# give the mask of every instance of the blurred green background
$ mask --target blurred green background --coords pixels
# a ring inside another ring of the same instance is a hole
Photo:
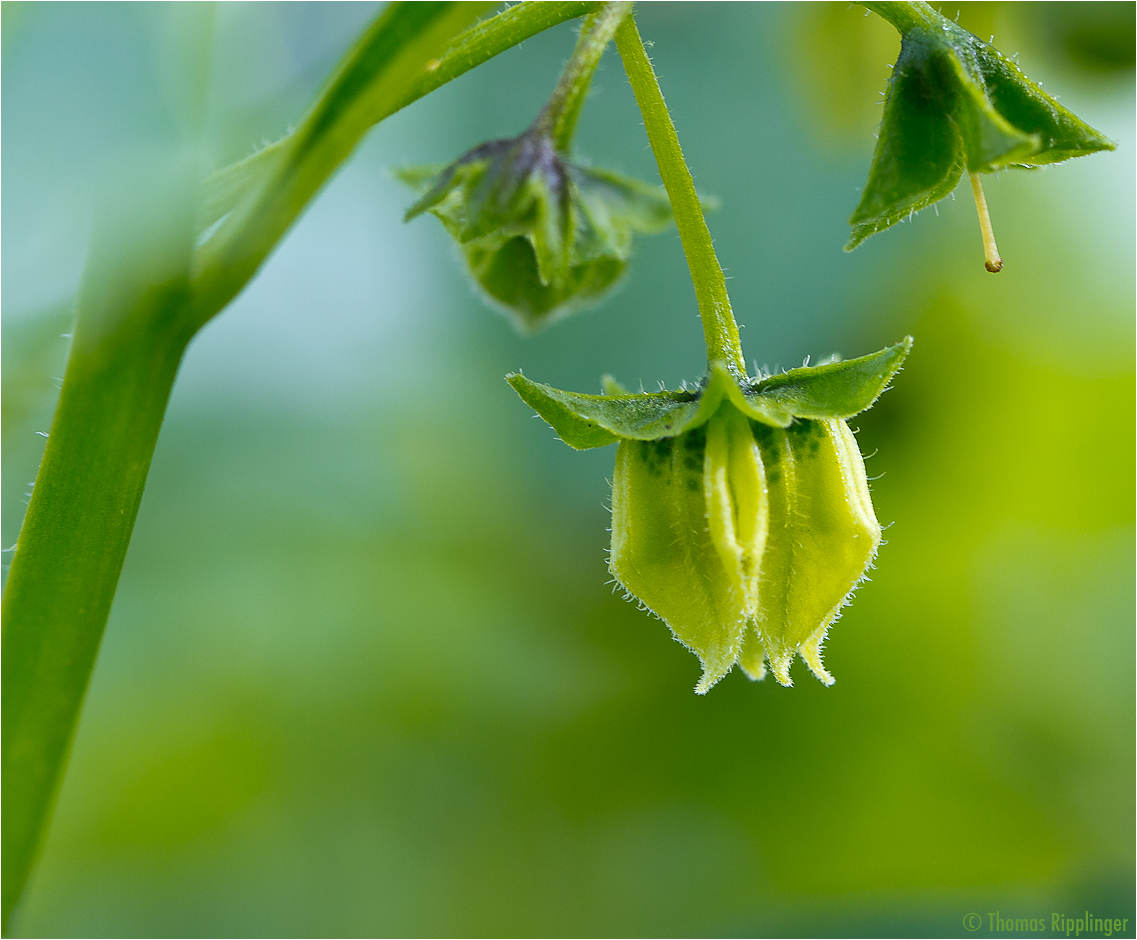
[[[675,233],[639,240],[630,278],[605,304],[526,341],[475,297],[439,224],[399,221],[412,197],[390,178],[391,166],[450,159],[482,140],[520,132],[543,102],[575,40],[572,24],[538,36],[392,118],[371,134],[236,302],[192,343],[175,390],[55,818],[18,930],[36,936],[632,935],[962,936],[967,913],[1012,915],[1134,917],[1133,522],[1134,4],[962,4],[961,23],[999,45],[1078,114],[1119,142],[1119,150],[1039,172],[1006,172],[986,184],[1006,271],[987,275],[968,189],[847,255],[840,250],[866,173],[896,34],[849,4],[643,4],[638,15],[700,189],[723,200],[711,221],[750,359],[774,369],[830,354],[861,355],[914,333],[917,347],[892,391],[856,422],[886,535],[876,571],[830,635],[825,661],[839,681],[826,690],[798,662],[792,691],[732,674],[704,698],[692,694],[699,664],[655,621],[613,592],[605,564],[612,449],[573,453],[520,403],[501,377],[515,368],[558,387],[594,391],[605,371],[634,387],[698,379],[705,361],[692,290]],[[95,207],[138,164],[181,147],[188,133],[178,71],[194,41],[175,4],[6,4],[3,27],[4,548],[13,545],[52,410]],[[204,159],[217,167],[286,132],[375,6],[371,4],[229,3],[216,8]],[[597,164],[655,179],[653,161],[617,56],[608,53],[582,121],[579,150]]]

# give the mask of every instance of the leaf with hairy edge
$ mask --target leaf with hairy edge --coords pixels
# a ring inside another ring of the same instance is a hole
[[[759,396],[770,411],[776,407],[792,417],[819,419],[851,417],[869,408],[886,388],[912,348],[913,338],[907,337],[901,342],[875,353],[856,359],[817,366],[794,369],[758,382],[753,392],[744,393],[749,400]]]
[[[1035,167],[1115,148],[1115,144],[1048,95],[997,49],[922,2],[864,2],[865,6],[887,19],[902,35],[901,49],[887,92],[884,111],[868,179],[862,197],[850,220],[853,229],[846,250],[950,194],[963,174],[990,173],[1006,167]]]
[[[698,411],[697,394],[688,392],[669,392],[609,395],[590,395],[559,390],[530,380],[520,373],[513,373],[505,377],[522,399],[556,430],[564,442],[575,449],[588,449],[612,443],[621,438],[648,440],[674,435],[690,424]]]

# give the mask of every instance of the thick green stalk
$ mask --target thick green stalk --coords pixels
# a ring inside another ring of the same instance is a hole
[[[514,6],[491,18],[476,24],[458,36],[438,58],[427,62],[404,92],[390,103],[386,112],[378,114],[376,121],[381,120],[508,49],[545,30],[573,18],[590,14],[604,5],[596,2],[563,2],[559,0],[545,0]],[[299,129],[247,158],[218,170],[206,181],[199,226],[202,231],[219,220],[261,183],[264,177],[290,152],[299,133]]]
[[[278,145],[280,152],[262,160],[270,164],[263,182],[258,182],[254,196],[238,206],[197,253],[194,264],[194,304],[199,321],[204,324],[243,288],[303,209],[371,127],[435,88],[542,30],[597,9],[598,3],[525,3],[453,37],[493,3],[469,2],[465,3],[396,3],[387,8],[357,43],[334,78],[295,132]]]
[[[146,290],[111,333],[103,334],[85,311],[81,313],[60,399],[3,598],[3,915],[5,930],[43,838],[124,559],[169,394],[191,330],[176,316],[186,299],[185,279]]]
[[[279,152],[224,178],[198,214],[222,225],[189,259],[193,236],[188,212],[178,210],[173,236],[175,267],[145,263],[171,235],[169,228],[146,237],[87,285],[61,396],[3,597],[3,926],[5,933],[44,837],[141,498],[148,468],[180,359],[191,336],[241,290],[315,194],[376,122],[467,70],[548,27],[597,9],[596,3],[527,3],[455,35],[492,4],[475,3],[393,3],[364,33],[298,129]]]
[[[535,122],[538,126],[545,125],[551,133],[556,149],[564,154],[568,152],[593,75],[608,44],[613,38],[619,24],[631,9],[632,2],[613,2],[606,4],[600,12],[588,16],[583,23],[574,51],[549,100]]]
[[[737,326],[733,317],[724,275],[718,261],[691,174],[685,161],[675,129],[633,17],[630,13],[624,18],[616,32],[616,43],[642,115],[649,140],[665,187],[669,197],[692,278],[706,342],[708,361],[722,361],[739,374],[745,375],[745,365]]]
[[[388,114],[446,49],[448,42],[490,3],[392,3],[363,34],[329,84],[293,134],[271,170],[260,179],[254,198],[242,202],[226,217],[219,230],[195,253],[193,284],[196,318],[202,324],[216,314],[244,287],[309,202],[372,126]]]
[[[876,13],[902,33],[918,26],[934,27],[939,19],[939,15],[929,4],[922,2],[904,2],[904,0],[870,0],[860,4]]]

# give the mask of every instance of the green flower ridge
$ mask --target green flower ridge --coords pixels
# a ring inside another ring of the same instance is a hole
[[[517,137],[480,144],[448,166],[413,167],[397,171],[398,178],[423,194],[406,213],[406,221],[428,211],[437,216],[459,246],[470,273],[489,301],[504,312],[522,332],[533,332],[574,311],[598,302],[625,274],[635,232],[652,233],[665,229],[674,219],[663,188],[612,172],[579,165],[556,150],[552,136],[539,124]]]
[[[871,406],[895,374],[912,346],[910,339],[864,358],[755,378],[740,376],[716,361],[697,389],[631,394],[607,378],[607,395],[584,395],[556,390],[514,373],[507,378],[518,394],[572,446],[581,449],[619,442],[613,480],[610,570],[627,593],[665,621],[676,638],[699,656],[704,671],[695,691],[703,694],[738,663],[751,679],[763,678],[767,665],[781,684],[790,685],[790,665],[799,653],[821,682],[833,683],[821,660],[821,642],[875,555],[881,539],[859,451],[845,420]]]
[[[869,2],[862,4],[892,23],[901,32],[901,50],[888,86],[882,120],[868,178],[862,197],[850,220],[852,231],[846,250],[950,194],[963,174],[990,173],[1006,167],[1036,167],[1115,148],[1115,144],[1048,95],[1001,52],[922,2]]]

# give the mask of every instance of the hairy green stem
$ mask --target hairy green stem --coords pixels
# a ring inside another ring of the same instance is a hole
[[[630,13],[624,18],[616,32],[617,47],[644,120],[645,128],[665,187],[669,197],[693,282],[707,348],[708,361],[722,361],[740,375],[745,375],[745,365],[737,326],[732,313],[724,275],[718,261],[691,174],[685,161],[674,126],[633,17]]]
[[[535,122],[535,126],[543,127],[551,133],[557,150],[564,153],[568,152],[593,75],[608,44],[613,38],[617,28],[632,7],[632,2],[613,2],[606,4],[600,12],[590,15],[584,20],[576,46],[549,100]]]
[[[390,113],[405,107],[437,88],[523,41],[567,20],[592,14],[605,5],[601,2],[569,2],[552,2],[524,3],[514,6],[491,18],[475,25],[458,36],[438,60],[429,64],[426,72],[414,81]]]
[[[215,234],[195,253],[193,287],[196,318],[202,324],[216,314],[244,287],[316,193],[359,142],[365,132],[392,111],[443,52],[451,38],[470,23],[489,3],[395,3],[386,8],[353,48],[342,67],[293,134],[279,161],[259,186],[255,196],[232,211]]]

